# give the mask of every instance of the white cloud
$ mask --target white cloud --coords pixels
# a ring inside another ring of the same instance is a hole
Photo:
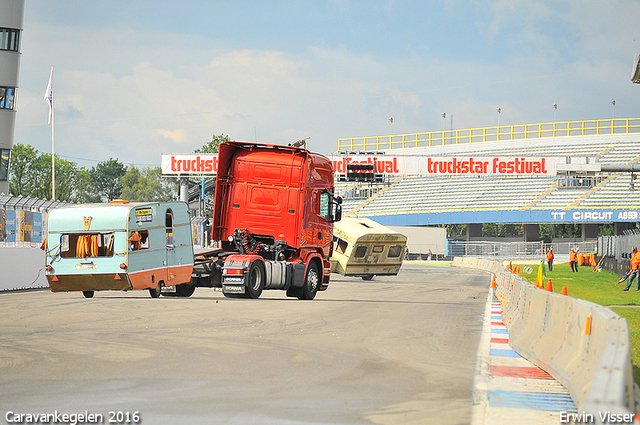
[[[187,137],[186,132],[184,129],[177,129],[172,131],[168,130],[159,129],[156,131],[164,137],[164,138],[172,141],[176,143],[180,143],[185,141]]]
[[[160,153],[188,153],[208,142],[213,134],[228,134],[232,139],[287,143],[310,136],[309,148],[329,154],[337,147],[337,138],[437,130],[442,129],[441,111],[454,116],[454,129],[497,125],[496,107],[502,107],[502,125],[549,121],[553,115],[551,103],[558,102],[558,119],[573,120],[607,117],[610,113],[609,100],[617,99],[617,116],[637,116],[638,97],[628,79],[633,55],[635,27],[631,16],[640,6],[626,0],[618,0],[614,9],[601,2],[570,2],[562,6],[568,13],[550,18],[544,14],[560,10],[554,3],[539,1],[495,2],[488,22],[480,22],[488,44],[507,34],[511,36],[504,58],[455,56],[441,57],[432,52],[393,55],[349,50],[346,45],[314,44],[297,53],[276,49],[226,49],[207,36],[146,33],[129,29],[58,28],[51,25],[25,26],[15,142],[31,144],[45,152],[50,146],[46,104],[42,100],[51,64],[55,65],[56,143],[59,155],[100,160],[114,158],[138,164],[159,164]],[[544,30],[550,19],[567,24],[567,28]],[[609,29],[604,22],[616,22]],[[626,7],[630,13],[616,11]],[[519,43],[528,49],[516,49]],[[393,115],[393,127],[387,120]]]

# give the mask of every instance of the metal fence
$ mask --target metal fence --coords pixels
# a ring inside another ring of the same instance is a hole
[[[598,237],[599,255],[603,255],[606,257],[613,258],[618,262],[630,260],[633,246],[640,246],[640,234],[631,234],[633,235],[609,236]]]
[[[555,257],[555,261],[568,261],[569,255],[572,248],[578,247],[580,253],[583,254],[597,252],[598,241],[595,239],[586,241],[574,242],[545,243],[541,241],[537,242],[505,242],[483,241],[463,241],[449,240],[448,253],[449,256],[470,256],[479,258],[483,258],[503,260],[545,260],[547,249],[552,249]]]
[[[549,137],[560,137],[611,134],[640,133],[640,118],[629,118],[627,119],[609,119],[541,123],[454,130],[448,130],[395,135],[342,138],[338,140],[338,151],[376,151],[394,149],[413,148],[457,144],[526,139]]]
[[[8,195],[0,195],[0,247],[39,247],[45,237],[47,212],[52,209],[68,205],[69,203],[58,201],[43,200],[36,198]]]

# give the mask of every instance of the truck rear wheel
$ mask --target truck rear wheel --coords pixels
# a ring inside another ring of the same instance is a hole
[[[92,298],[94,295],[94,291],[82,291],[85,298]]]
[[[311,262],[308,266],[304,284],[298,297],[301,300],[313,300],[315,297],[319,287],[321,278],[317,269],[315,262]]]
[[[298,287],[290,287],[286,292],[287,297],[292,297],[299,298],[301,295],[302,288]]]
[[[254,261],[251,265],[247,277],[246,295],[248,299],[249,298],[255,299],[259,298],[264,288],[265,280],[265,271],[263,266],[260,261]]]

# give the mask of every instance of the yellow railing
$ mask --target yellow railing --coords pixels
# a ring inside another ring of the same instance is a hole
[[[529,139],[536,138],[613,134],[636,133],[640,132],[640,118],[629,118],[627,119],[611,119],[528,124],[457,130],[448,130],[407,134],[350,138],[343,138],[338,140],[338,151],[370,151],[447,145],[456,144]]]

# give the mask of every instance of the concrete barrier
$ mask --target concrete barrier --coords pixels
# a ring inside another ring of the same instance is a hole
[[[45,257],[44,252],[38,248],[18,247],[0,247],[0,268],[2,275],[0,279],[0,291],[42,288],[50,288],[44,273]]]
[[[497,287],[495,293],[502,303],[502,318],[508,329],[510,345],[516,352],[547,372],[568,389],[580,413],[593,414],[593,423],[621,423],[623,418],[628,418],[638,410],[637,399],[640,395],[640,391],[633,381],[633,369],[627,321],[608,308],[597,304],[541,290],[505,269],[501,263],[464,257],[454,258],[453,266],[485,270],[495,274]]]

